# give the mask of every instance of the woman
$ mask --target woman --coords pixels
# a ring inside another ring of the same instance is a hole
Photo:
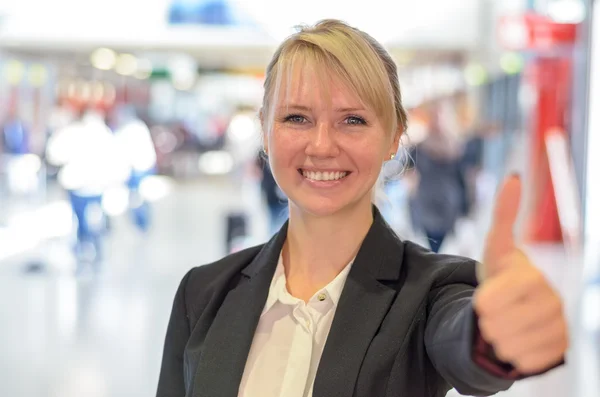
[[[396,152],[406,121],[394,63],[380,45],[369,36],[336,20],[327,20],[288,38],[276,52],[267,70],[264,101],[261,113],[265,147],[275,179],[289,200],[289,220],[268,243],[233,254],[217,262],[190,270],[182,281],[175,298],[167,334],[157,395],[161,397],[310,396],[318,397],[349,396],[444,396],[450,386],[465,394],[488,395],[508,388],[513,381],[560,365],[566,348],[566,327],[558,296],[531,263],[512,244],[511,229],[518,207],[519,179],[510,178],[501,194],[496,223],[491,232],[481,276],[483,283],[477,284],[474,261],[457,257],[436,255],[408,241],[398,240],[371,202],[381,165]]]

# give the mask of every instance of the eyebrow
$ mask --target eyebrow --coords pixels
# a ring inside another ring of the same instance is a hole
[[[292,109],[296,110],[307,111],[308,112],[312,110],[310,107],[302,105],[296,104],[287,104],[289,105],[284,105],[279,107],[279,109]],[[335,108],[334,111],[337,112],[343,113],[344,112],[349,112],[364,111],[367,109],[360,107],[346,107],[342,108]]]

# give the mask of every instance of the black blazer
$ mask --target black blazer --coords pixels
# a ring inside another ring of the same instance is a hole
[[[409,241],[401,241],[385,222],[378,211],[374,208],[374,222],[362,244],[346,281],[317,372],[313,397],[375,397],[443,397],[451,387],[466,395],[488,395],[509,388],[513,382],[494,377],[473,362],[471,356],[474,328],[472,297],[476,284],[475,261],[459,257],[435,254]],[[287,223],[269,243],[230,255],[214,263],[194,268],[183,278],[175,297],[167,332],[157,393],[157,397],[236,397],[255,330],[268,295],[270,285],[286,235]]]

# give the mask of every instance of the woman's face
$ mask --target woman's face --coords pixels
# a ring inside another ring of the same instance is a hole
[[[366,207],[370,210],[372,190],[378,178],[383,162],[397,151],[399,135],[393,140],[390,133],[385,131],[374,110],[365,108],[356,96],[336,79],[327,79],[329,98],[322,92],[317,82],[322,81],[306,68],[294,68],[297,72],[292,75],[289,88],[283,86],[273,113],[273,129],[265,133],[265,144],[274,176],[281,189],[299,210],[317,216],[326,216],[353,209]]]

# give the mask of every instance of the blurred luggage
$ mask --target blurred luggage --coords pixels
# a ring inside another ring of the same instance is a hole
[[[226,253],[232,253],[244,248],[243,246],[244,242],[248,236],[248,217],[246,213],[239,211],[227,214],[226,219],[226,237],[225,235],[226,249]]]

